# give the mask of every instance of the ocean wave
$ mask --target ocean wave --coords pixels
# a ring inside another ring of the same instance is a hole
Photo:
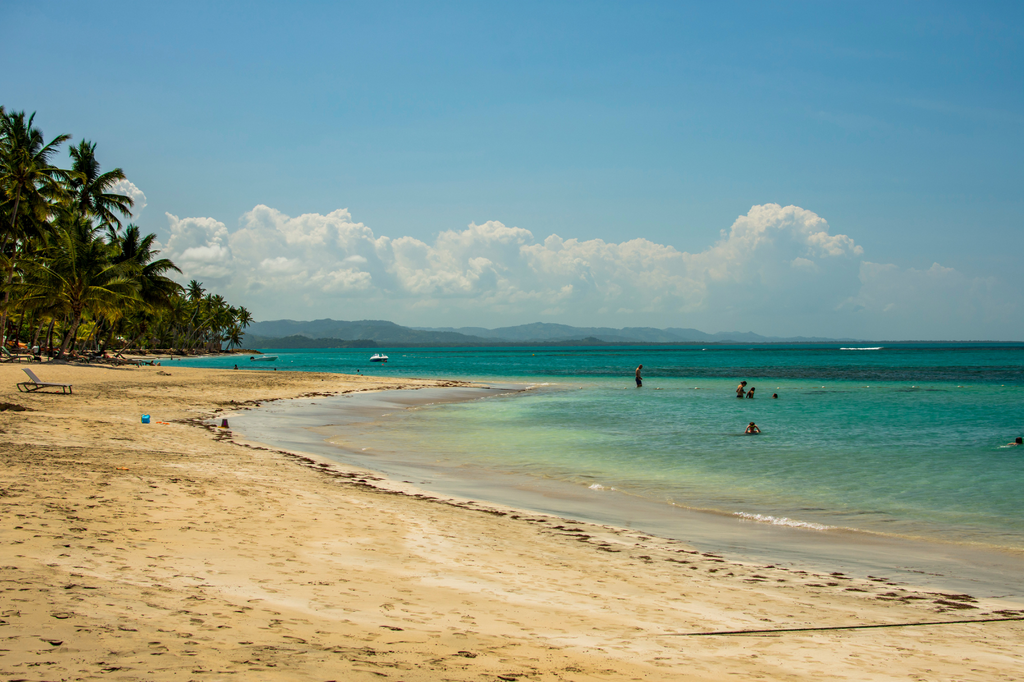
[[[747,513],[745,512],[734,512],[734,516],[747,520],[766,524],[817,530],[831,530],[837,527],[810,522],[801,521],[784,517],[776,517],[769,515]]]
[[[885,347],[843,347],[839,350],[856,351],[879,350],[881,350]]]

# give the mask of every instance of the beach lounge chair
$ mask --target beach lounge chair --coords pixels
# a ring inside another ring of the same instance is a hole
[[[18,362],[22,360],[30,362],[35,359],[33,355],[18,353],[12,354],[5,346],[0,346],[0,362]]]
[[[29,377],[32,381],[18,383],[17,387],[19,391],[28,392],[32,392],[44,388],[60,388],[62,393],[73,393],[71,384],[41,382],[31,369],[23,368],[23,370]]]

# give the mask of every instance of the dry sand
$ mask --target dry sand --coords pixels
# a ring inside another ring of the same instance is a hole
[[[1024,680],[1022,621],[744,635],[687,636],[694,633],[1019,617],[1024,613],[963,595],[944,595],[873,581],[737,563],[650,535],[424,495],[400,494],[375,475],[318,459],[232,441],[231,431],[208,427],[209,420],[257,402],[346,391],[437,385],[441,382],[302,373],[186,369],[165,367],[122,368],[35,366],[42,380],[74,383],[74,396],[16,392],[22,373],[17,365],[0,366],[0,400],[32,411],[0,411],[0,544],[0,680],[678,680],[767,679],[790,680]],[[139,424],[142,413],[152,414],[153,424]]]

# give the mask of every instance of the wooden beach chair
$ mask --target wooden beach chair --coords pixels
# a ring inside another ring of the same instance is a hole
[[[18,383],[17,387],[19,391],[28,392],[32,392],[44,388],[60,388],[62,393],[73,393],[71,384],[41,382],[31,369],[23,368],[23,370],[29,377],[31,381]]]

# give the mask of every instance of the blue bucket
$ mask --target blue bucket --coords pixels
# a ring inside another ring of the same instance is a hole
[[[149,424],[150,422],[150,415],[146,414],[141,416],[141,423],[145,424]]]

